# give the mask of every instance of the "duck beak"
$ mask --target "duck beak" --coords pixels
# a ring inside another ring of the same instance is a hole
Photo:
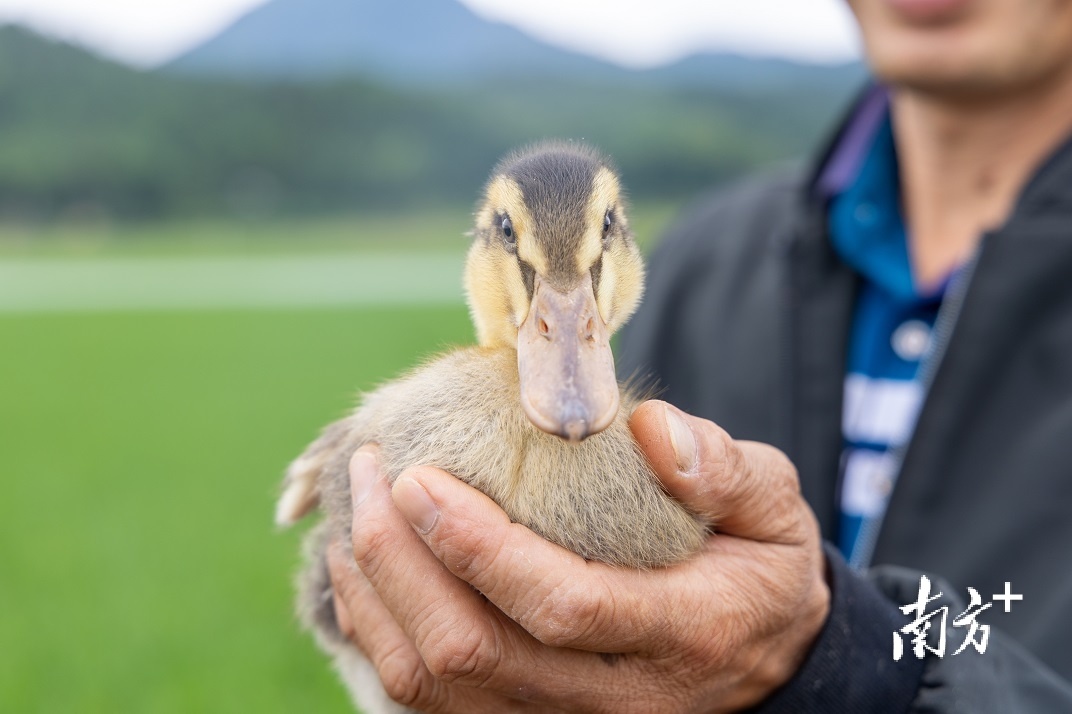
[[[539,429],[575,442],[602,431],[613,421],[619,409],[619,391],[607,328],[598,310],[590,274],[586,274],[581,284],[564,294],[542,282],[539,276],[535,278],[532,302],[526,319],[519,328],[518,349],[521,401],[527,417]]]

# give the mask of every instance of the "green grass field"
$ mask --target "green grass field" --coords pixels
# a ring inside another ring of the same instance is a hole
[[[325,424],[347,411],[357,395],[445,346],[472,342],[472,328],[460,301],[406,307],[365,303],[339,307],[236,309],[216,307],[148,310],[138,306],[136,291],[123,309],[0,309],[0,707],[0,713],[351,712],[347,696],[310,637],[300,631],[292,613],[291,580],[297,564],[301,530],[277,533],[272,524],[274,500],[283,468]],[[241,257],[365,255],[389,250],[399,259],[432,246],[427,236],[451,221],[436,213],[391,221],[386,218],[276,225],[262,238],[222,224],[112,228],[83,232],[61,227],[35,235],[0,226],[0,266],[95,260]],[[652,236],[672,209],[659,207],[634,215],[636,232]],[[447,232],[463,248],[464,213]]]
[[[309,637],[300,633],[291,613],[291,576],[297,561],[299,533],[275,533],[271,520],[274,496],[282,469],[323,424],[345,412],[355,391],[391,376],[419,355],[471,339],[467,316],[461,307],[434,309],[0,316],[0,430],[4,468],[0,517],[0,712],[239,712],[350,711],[347,699]]]

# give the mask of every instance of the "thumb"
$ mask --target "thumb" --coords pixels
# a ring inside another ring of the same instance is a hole
[[[802,525],[809,511],[800,494],[796,470],[786,456],[774,447],[756,442],[736,441],[713,422],[689,415],[666,402],[651,400],[637,408],[631,418],[630,426],[637,441],[664,487],[690,510],[712,523],[718,532],[764,542],[797,543],[802,539]]]

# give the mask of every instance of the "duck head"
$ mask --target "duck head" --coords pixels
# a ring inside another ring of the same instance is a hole
[[[629,228],[619,178],[606,159],[590,148],[572,143],[546,143],[509,155],[494,169],[476,213],[473,240],[466,263],[465,286],[480,345],[491,348],[509,347],[517,351],[521,403],[528,418],[538,429],[577,442],[608,427],[619,410],[619,394],[610,342],[611,335],[633,314],[642,296],[644,276],[642,260]]]

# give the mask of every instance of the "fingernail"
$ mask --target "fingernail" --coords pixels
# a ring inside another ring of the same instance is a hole
[[[664,408],[665,419],[667,426],[672,447],[675,454],[679,470],[683,473],[687,474],[691,472],[696,462],[696,443],[692,430],[678,411],[670,405]]]
[[[358,451],[351,460],[349,469],[352,500],[352,507],[356,508],[366,500],[379,476],[379,469],[377,461],[373,454],[362,451]]]
[[[395,502],[399,510],[413,525],[421,534],[427,534],[434,526],[439,516],[439,510],[424,487],[411,478],[403,475],[396,483],[393,490]]]

